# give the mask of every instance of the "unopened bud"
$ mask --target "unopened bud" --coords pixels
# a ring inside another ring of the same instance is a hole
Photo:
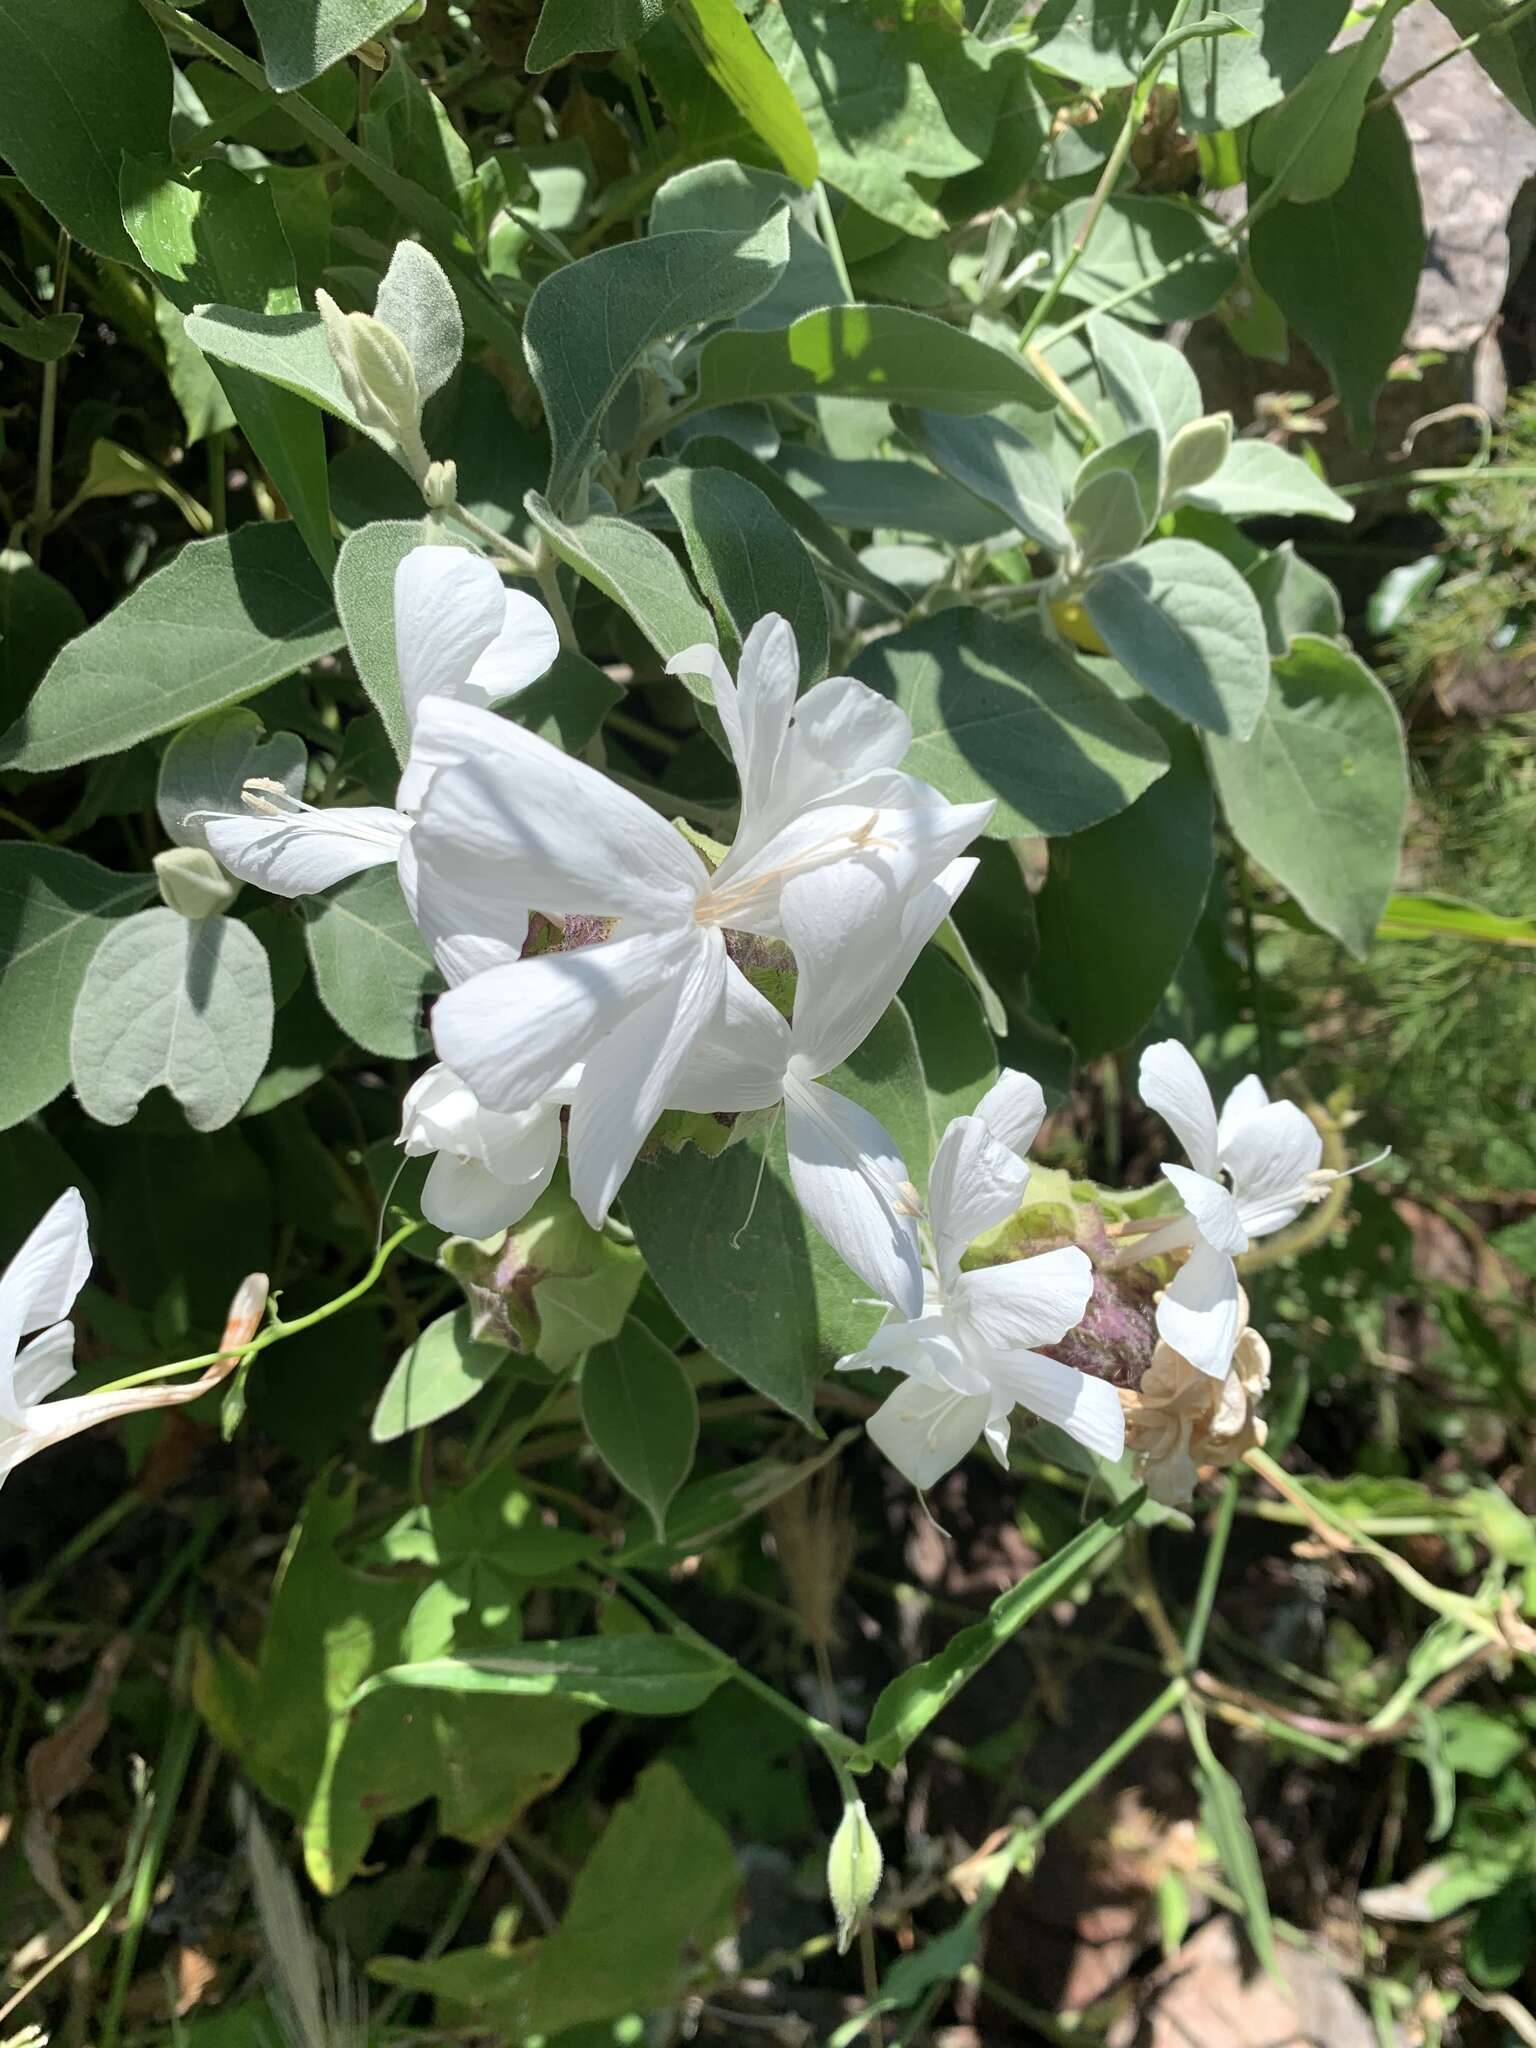
[[[228,909],[238,891],[239,883],[226,874],[210,851],[197,847],[175,847],[156,855],[153,864],[162,901],[166,906],[189,920],[199,921],[220,914]]]
[[[830,1846],[827,1865],[827,1888],[836,1919],[839,1954],[847,1952],[861,1919],[876,1895],[883,1871],[883,1854],[860,1799],[849,1799]]]
[[[450,509],[457,502],[457,464],[450,459],[433,461],[428,468],[422,487],[424,500],[430,509],[440,511]]]
[[[400,337],[371,313],[343,313],[326,292],[316,291],[316,302],[324,327],[326,341],[350,407],[361,427],[394,443],[407,467],[420,482],[426,474],[430,463],[419,431],[422,403],[410,354]]]
[[[1232,444],[1233,422],[1231,413],[1224,412],[1189,422],[1174,435],[1168,450],[1165,493],[1165,502],[1171,505],[1184,493],[1198,488],[1215,476],[1225,462]]]

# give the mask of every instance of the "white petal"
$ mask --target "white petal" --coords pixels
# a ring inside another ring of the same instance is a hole
[[[928,1196],[929,1218],[938,1255],[940,1280],[946,1288],[954,1284],[963,1254],[975,1238],[1011,1216],[1018,1207],[1028,1183],[1029,1168],[1016,1152],[1000,1143],[986,1124],[975,1115],[952,1119],[936,1151],[929,1173]]]
[[[527,936],[528,911],[501,887],[494,860],[472,856],[453,846],[439,846],[434,853],[431,883],[424,903],[415,832],[403,840],[398,867],[399,881],[410,913],[449,986],[456,986],[473,975],[520,959]]]
[[[1224,1154],[1227,1145],[1243,1125],[1269,1105],[1269,1097],[1262,1080],[1256,1075],[1250,1074],[1237,1083],[1222,1105],[1218,1122],[1217,1142],[1219,1154]]]
[[[719,934],[696,932],[690,957],[648,1001],[629,1011],[618,1028],[595,1049],[573,1098],[569,1126],[569,1158],[572,1195],[592,1228],[600,1228],[648,1133],[664,1106],[680,1065],[720,1007],[729,964]]]
[[[507,627],[507,591],[496,568],[487,560],[457,546],[429,546],[416,547],[401,561],[395,576],[394,605],[397,669],[407,720],[413,724],[425,699],[432,695],[465,696],[472,670]],[[523,677],[528,682],[554,659],[552,651],[541,667]],[[482,689],[472,692],[476,702],[488,701]]]
[[[541,955],[479,974],[437,999],[431,1024],[439,1057],[467,1082],[483,1105],[506,1112],[518,1111],[552,1094],[570,1064],[585,1059],[641,1004],[681,973],[710,937],[718,947],[718,935],[694,930],[667,935],[641,934],[565,953]]]
[[[1124,1412],[1114,1387],[1038,1353],[1011,1356],[998,1370],[999,1381],[1013,1394],[1015,1400],[1042,1418],[1054,1423],[1095,1453],[1112,1460],[1122,1456],[1125,1441]]]
[[[1236,1269],[1230,1256],[1202,1242],[1197,1244],[1158,1304],[1156,1318],[1159,1335],[1196,1369],[1214,1378],[1223,1379],[1229,1369],[1239,1332],[1239,1293]]]
[[[804,693],[795,706],[789,742],[796,756],[796,781],[802,798],[826,794],[884,768],[898,768],[912,742],[912,727],[907,713],[857,678],[831,676]]]
[[[739,738],[732,746],[742,789],[742,826],[749,830],[754,816],[765,809],[773,796],[775,774],[799,686],[800,660],[795,635],[788,621],[778,614],[767,614],[753,625],[744,639],[737,675]]]
[[[1019,1070],[1004,1068],[997,1081],[976,1106],[973,1114],[988,1127],[1002,1144],[1022,1155],[1031,1148],[1045,1115],[1045,1099],[1040,1085],[1034,1078]]]
[[[1237,1206],[1249,1235],[1262,1236],[1284,1227],[1298,1215],[1310,1196],[1309,1176],[1319,1168],[1322,1156],[1322,1138],[1315,1125],[1296,1104],[1282,1101],[1270,1104],[1236,1129],[1223,1149],[1222,1162],[1230,1174]]]
[[[1150,1046],[1142,1054],[1140,1064],[1140,1092],[1145,1102],[1163,1117],[1183,1145],[1191,1165],[1198,1172],[1212,1178],[1217,1170],[1218,1157],[1216,1112],[1210,1090],[1195,1060],[1182,1043],[1169,1039]]]
[[[1228,1255],[1247,1250],[1248,1236],[1236,1199],[1222,1183],[1186,1167],[1166,1163],[1161,1171],[1174,1187],[1205,1241]]]
[[[552,616],[540,601],[523,591],[504,591],[504,620],[494,639],[478,658],[457,695],[464,701],[493,705],[517,695],[546,673],[560,653],[559,631]]]
[[[417,824],[421,901],[429,910],[441,848],[486,864],[503,901],[531,904],[552,915],[633,916],[655,924],[691,920],[694,902],[709,880],[702,863],[680,834],[639,798],[537,736],[482,709],[435,697],[424,704],[413,737],[413,756],[433,771]]]
[[[846,1098],[818,1084],[790,1080],[785,1093],[786,1140],[791,1177],[797,1197],[815,1229],[878,1296],[912,1318],[922,1311],[924,1287],[913,1203],[903,1189],[910,1177],[892,1139],[875,1117]]]
[[[28,1236],[0,1277],[0,1410],[15,1414],[22,1398],[10,1390],[11,1368],[23,1336],[58,1323],[68,1314],[89,1273],[91,1263],[86,1212],[81,1193],[72,1187],[59,1196]]]
[[[768,1107],[782,1099],[784,1075],[792,1052],[790,1028],[777,1009],[734,967],[727,977],[722,1005],[706,1031],[698,1038],[671,1086],[667,1107],[706,1113]]]
[[[884,808],[859,802],[822,803],[796,814],[770,839],[742,855],[748,836],[742,833],[711,881],[711,894],[729,903],[720,922],[767,936],[785,936],[780,907],[782,890],[790,877],[835,866],[868,871],[896,900],[909,898],[941,874],[990,819],[994,804],[953,805],[936,798],[911,808]]]
[[[16,1361],[13,1389],[17,1407],[24,1408],[43,1402],[74,1376],[73,1346],[75,1333],[71,1323],[62,1321],[43,1331],[24,1346]]]
[[[960,1275],[952,1291],[953,1314],[989,1352],[1009,1352],[1059,1340],[1082,1319],[1093,1291],[1093,1268],[1085,1253],[1076,1247],[1065,1247]]]
[[[246,814],[207,818],[205,828],[208,845],[225,868],[239,879],[286,898],[315,893],[368,868],[395,862],[410,828],[409,820],[391,808],[380,806],[341,807],[269,818]]]
[[[964,1458],[988,1425],[990,1406],[988,1395],[960,1396],[933,1389],[916,1381],[906,1381],[883,1404],[866,1424],[868,1435],[892,1464],[918,1489],[927,1489]]]
[[[880,873],[857,862],[843,862],[794,877],[783,885],[781,903],[782,926],[796,958],[798,973],[792,1031],[798,1064],[806,1077],[821,1077],[850,1057],[879,1020],[905,980],[923,946],[946,917],[978,864],[973,860],[955,860],[936,879],[903,898]]]
[[[444,1152],[435,1156],[422,1190],[421,1205],[425,1220],[450,1234],[478,1239],[488,1237],[521,1219],[543,1191],[543,1186],[529,1183],[510,1186],[491,1173],[481,1162]],[[553,1157],[543,1185],[547,1185],[555,1167]]]

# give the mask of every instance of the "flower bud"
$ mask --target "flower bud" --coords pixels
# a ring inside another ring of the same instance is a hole
[[[316,291],[316,302],[324,327],[326,341],[350,407],[362,428],[395,443],[406,466],[420,483],[427,476],[429,461],[420,431],[422,402],[410,354],[400,336],[372,314],[342,312],[327,292]]]
[[[153,864],[163,904],[187,919],[197,921],[223,913],[233,901],[241,885],[226,873],[211,852],[197,846],[171,848],[155,856]]]
[[[1224,412],[1189,422],[1174,435],[1168,450],[1164,502],[1172,506],[1183,493],[1197,489],[1213,477],[1225,462],[1232,444],[1233,422],[1231,414]]]
[[[423,497],[429,509],[439,512],[450,508],[457,502],[457,469],[454,460],[432,460],[422,484]]]
[[[878,1839],[869,1823],[862,1800],[852,1798],[846,1803],[842,1819],[830,1844],[827,1866],[827,1888],[836,1919],[839,1954],[847,1952],[862,1916],[876,1896],[883,1870],[883,1857]]]

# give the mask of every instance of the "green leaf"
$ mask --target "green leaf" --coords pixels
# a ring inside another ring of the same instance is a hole
[[[1143,700],[1137,710],[1163,738],[1169,752],[1170,770],[1125,811],[1088,831],[1051,841],[1049,876],[1035,899],[1041,954],[1029,977],[1032,991],[1048,1022],[1069,1037],[1083,1062],[1133,1044],[1148,1023],[1193,937],[1209,888],[1215,858],[1212,793],[1198,737],[1174,717]]]
[[[246,0],[247,10],[255,27],[267,76],[276,91],[288,92],[308,83],[364,42],[378,36],[401,12],[399,0]]]
[[[504,1655],[437,1659],[389,1667],[363,1682],[351,1697],[351,1707],[384,1688],[405,1687],[417,1690],[533,1696],[560,1694],[619,1712],[664,1715],[689,1714],[728,1676],[728,1665],[704,1648],[673,1637],[633,1634],[566,1641],[526,1642]]]
[[[382,1057],[411,1059],[427,1048],[427,1036],[420,1022],[423,998],[442,986],[433,963],[407,908],[393,864],[369,869],[304,902],[305,934],[318,992],[327,1011],[345,1034],[368,1051]]]
[[[903,987],[902,1005],[912,1021],[922,1063],[927,1094],[931,1136],[935,1146],[952,1118],[971,1112],[998,1077],[996,1049],[979,988],[963,968],[939,949],[946,942],[943,936],[924,950]],[[964,946],[951,925],[954,944]]]
[[[1080,831],[1125,808],[1166,769],[1167,755],[1161,741],[1112,692],[1034,627],[994,620],[972,608],[956,606],[866,647],[853,666],[856,674],[902,706],[912,720],[914,739],[904,765],[957,803],[996,795],[999,806],[986,832],[992,838]]]
[[[397,758],[403,762],[410,748],[410,731],[398,678],[394,615],[394,581],[399,565],[413,549],[442,537],[442,530],[420,519],[374,521],[349,535],[339,551],[334,582],[335,603],[358,677],[383,722]]]
[[[1224,1872],[1237,1893],[1247,1935],[1262,1966],[1279,1981],[1281,1974],[1261,1865],[1238,1785],[1214,1754],[1206,1732],[1203,1713],[1191,1702],[1185,1701],[1185,1720],[1194,1756],[1202,1819]]]
[[[1062,486],[1046,455],[1001,420],[984,416],[967,418],[916,409],[898,414],[897,422],[941,472],[1001,512],[1019,530],[1059,557],[1070,547]]]
[[[1117,315],[1153,326],[1210,313],[1240,274],[1235,258],[1221,245],[1226,232],[1217,220],[1184,201],[1165,197],[1133,195],[1108,198],[1082,258],[1069,275],[1063,296],[1096,305],[1114,298]],[[1054,272],[1066,263],[1094,202],[1085,198],[1072,201],[1051,217],[1045,239]],[[1170,275],[1163,275],[1174,264],[1180,267]]]
[[[995,1600],[985,1619],[957,1633],[940,1653],[902,1673],[885,1687],[874,1704],[862,1748],[869,1761],[893,1769],[932,1721],[1029,1619],[1070,1589],[1084,1571],[1119,1536],[1143,1498],[1139,1491],[1076,1535],[1050,1558],[1032,1570]]]
[[[18,324],[0,325],[0,344],[29,360],[41,363],[57,362],[73,349],[81,323],[82,315],[62,313],[26,318]]]
[[[1479,36],[1471,52],[1497,86],[1529,122],[1536,123],[1536,18],[1526,17],[1505,32],[1499,25],[1518,10],[1522,0],[1436,0],[1436,5],[1461,38]]]
[[[946,225],[923,183],[972,170],[987,159],[1003,80],[988,69],[985,47],[960,32],[944,10],[899,9],[884,17],[862,7],[827,7],[812,0],[787,0],[759,12],[757,30],[769,58],[806,118],[826,182],[884,221],[919,236],[935,237]]]
[[[299,395],[360,431],[364,431],[344,392],[338,372],[327,347],[320,315],[306,312],[264,314],[221,303],[209,303],[187,318],[185,333],[209,358],[266,380],[285,391]]]
[[[1392,894],[1375,932],[1378,939],[1404,940],[1425,939],[1470,939],[1499,945],[1536,946],[1536,917],[1503,915],[1445,894]]]
[[[92,958],[116,919],[142,905],[154,890],[149,875],[115,875],[79,854],[51,846],[9,842],[0,847],[0,1038],[7,1050],[0,1068],[0,1129],[8,1129],[46,1106],[69,1082],[69,1028],[76,1000]]]
[[[650,346],[689,327],[727,319],[757,301],[777,282],[788,260],[787,222],[779,215],[746,235],[699,230],[616,245],[553,271],[534,291],[524,319],[524,351],[543,400],[553,450],[547,497],[558,512],[568,511],[575,499],[610,403]]]
[[[470,1332],[470,1312],[465,1306],[430,1321],[397,1361],[379,1397],[369,1432],[375,1444],[393,1441],[415,1429],[435,1423],[467,1404],[507,1361],[508,1353],[502,1344],[474,1340]]]
[[[735,316],[733,324],[744,329],[781,328],[806,312],[850,298],[829,251],[819,237],[813,201],[791,178],[731,161],[713,161],[690,166],[667,179],[657,192],[649,217],[652,236],[700,230],[748,232],[761,228],[782,211],[786,213],[788,260],[781,275],[769,291]]]
[[[781,449],[774,466],[798,495],[804,496],[825,521],[860,531],[881,530],[928,535],[962,547],[994,539],[1011,531],[1007,517],[920,462],[896,458],[840,459],[811,446],[795,445]]]
[[[1369,445],[1378,395],[1402,343],[1413,308],[1423,261],[1424,237],[1411,147],[1396,107],[1388,103],[1366,118],[1360,129],[1354,164],[1346,181],[1328,198],[1307,207],[1283,201],[1255,219],[1250,234],[1250,255],[1257,280],[1328,370],[1358,445]]]
[[[168,150],[173,86],[172,66],[164,41],[137,0],[72,0],[67,19],[38,8],[32,0],[0,0],[0,152],[28,189],[76,240],[99,254],[130,265],[136,256],[119,208],[118,177],[123,156],[156,156]]]
[[[632,45],[667,12],[669,0],[544,0],[538,24],[527,50],[526,67],[531,72],[549,71],[568,61],[573,55],[619,50]]]
[[[186,316],[204,302],[222,300],[256,315],[292,316],[301,311],[295,262],[270,188],[219,162],[202,166],[188,182],[173,177],[169,163],[124,159],[121,180],[123,219],[140,253],[168,299]],[[225,364],[215,373],[258,461],[267,469],[324,574],[334,565],[324,429],[311,404],[250,371]],[[200,354],[183,318],[180,337],[184,353]]]
[[[802,110],[778,66],[772,62],[733,0],[683,0],[676,15],[707,72],[791,176],[807,189],[816,182],[820,168],[817,146]]]
[[[1113,467],[1097,470],[1075,491],[1067,509],[1067,524],[1075,546],[1075,569],[1079,572],[1119,560],[1137,550],[1150,523],[1133,473]]]
[[[1240,439],[1233,442],[1224,463],[1209,480],[1181,493],[1185,501],[1237,520],[1267,516],[1316,518],[1346,523],[1353,519],[1353,508],[1330,487],[1305,460],[1266,441]]]
[[[1383,686],[1353,654],[1330,641],[1303,635],[1288,656],[1275,663],[1270,695],[1251,737],[1244,743],[1213,737],[1209,743],[1212,772],[1225,815],[1242,847],[1292,895],[1312,920],[1362,958],[1388,903],[1396,876],[1408,794],[1404,741],[1398,713]]]
[[[1350,173],[1365,105],[1391,40],[1392,22],[1404,0],[1388,0],[1360,39],[1321,57],[1282,104],[1269,111],[1256,123],[1250,145],[1250,171],[1266,190],[1280,186],[1277,196],[1305,205],[1332,196]]]
[[[186,444],[190,447],[207,440],[212,433],[225,433],[235,426],[235,416],[216,373],[200,349],[185,334],[185,315],[162,290],[156,290],[154,297],[155,322],[165,356],[167,380],[184,420]]]
[[[86,618],[72,592],[41,569],[21,549],[0,549],[0,720],[7,726],[20,714],[31,691],[64,643],[85,629]]]
[[[189,814],[205,811],[242,813],[242,788],[248,779],[260,777],[279,782],[294,798],[302,797],[308,760],[303,742],[291,733],[277,733],[266,739],[261,719],[251,711],[236,707],[197,721],[174,736],[162,758],[155,804],[166,835],[179,847],[207,847],[205,823],[189,820]]]
[[[616,2029],[602,2023],[678,2006],[696,1978],[699,1957],[710,1955],[734,1930],[741,1879],[730,1838],[698,1804],[671,1763],[658,1760],[641,1774],[632,1797],[616,1809],[598,1844],[575,1878],[564,1918],[554,1932],[516,1947],[459,1950],[429,1964],[385,1957],[371,1965],[371,1973],[386,1982],[430,1992],[502,2040],[555,2037],[570,2048],[613,2041]]]
[[[1131,477],[1145,533],[1157,519],[1162,502],[1166,469],[1165,454],[1170,453],[1178,438],[1166,448],[1161,430],[1145,426],[1099,448],[1082,463],[1075,480],[1075,495],[1079,495],[1099,477],[1119,472]]]
[[[862,593],[888,611],[904,614],[907,607],[902,593],[870,571],[835,527],[786,480],[762,461],[722,435],[700,433],[685,444],[678,458],[687,465],[728,470],[756,486],[836,580]],[[889,471],[892,465],[887,462],[878,466]]]
[[[648,480],[677,519],[694,573],[722,622],[730,627],[739,646],[758,619],[773,611],[783,615],[793,627],[800,653],[802,685],[815,682],[826,674],[830,638],[827,603],[813,565],[796,533],[757,487],[731,471],[706,467],[657,465],[646,470]]]
[[[192,920],[166,908],[151,908],[114,924],[94,951],[80,987],[72,1018],[69,1052],[71,1076],[83,1109],[98,1122],[117,1126],[130,1120],[149,1091],[162,1085],[177,1099],[195,1131],[214,1131],[233,1119],[261,1076],[271,1046],[274,1012],[270,971],[264,947],[247,925],[218,915]]]
[[[1268,691],[1268,639],[1258,601],[1240,573],[1214,551],[1190,540],[1156,540],[1126,559],[1096,571],[1082,599],[1093,625],[1111,654],[1147,692],[1185,720],[1242,740],[1254,731]]]
[[[1272,657],[1283,656],[1301,632],[1331,638],[1342,636],[1344,624],[1342,603],[1335,588],[1320,571],[1297,555],[1293,543],[1289,542],[1259,558],[1244,572],[1263,610]]]
[[[1172,0],[1046,0],[1033,24],[1038,40],[1033,56],[1043,66],[1092,89],[1133,85],[1167,27]]]
[[[571,648],[563,648],[546,674],[503,707],[503,714],[573,755],[579,755],[601,727],[609,711],[624,700],[625,691],[594,664]]]
[[[1088,322],[1088,336],[1106,394],[1118,412],[1127,431],[1152,427],[1167,441],[1202,415],[1203,407],[1198,380],[1180,350],[1144,334],[1108,314],[1095,313]]]
[[[786,329],[761,332],[729,330],[710,338],[701,352],[695,411],[745,399],[804,396],[852,396],[960,413],[984,413],[1011,402],[1042,409],[1052,403],[1048,390],[1018,358],[932,316],[893,306],[832,306],[802,316]]]
[[[672,1352],[632,1317],[614,1339],[589,1352],[581,1376],[582,1418],[593,1446],[619,1483],[646,1508],[653,1520],[658,1541],[664,1540],[667,1509],[692,1468],[698,1437],[698,1401],[692,1383]]]
[[[239,702],[342,645],[328,590],[293,522],[247,524],[233,533],[190,543],[58,654],[23,715],[0,741],[0,765],[41,773],[116,752],[219,707]]]
[[[1220,13],[1249,32],[1196,39],[1181,45],[1178,54],[1183,126],[1191,133],[1203,134],[1238,129],[1301,85],[1331,43],[1350,9],[1347,0],[1258,0],[1196,0],[1184,19],[1193,25]]]
[[[709,1159],[689,1144],[638,1164],[624,1186],[625,1212],[652,1277],[668,1303],[702,1346],[785,1410],[813,1428],[815,1382],[840,1356],[863,1347],[879,1316],[861,1301],[867,1290],[809,1228],[790,1187],[781,1118],[768,1138],[768,1168],[762,1169],[763,1138],[759,1133]],[[930,1139],[916,1042],[906,1015],[895,1004],[849,1063],[828,1082],[882,1119],[919,1183],[925,1177]]]
[[[530,492],[526,502],[529,515],[556,555],[624,610],[664,660],[700,641],[713,644],[717,638],[710,614],[698,600],[674,556],[657,536],[622,518],[596,514],[571,525],[559,519],[541,495]]]

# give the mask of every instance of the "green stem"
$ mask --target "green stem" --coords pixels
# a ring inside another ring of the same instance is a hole
[[[635,1576],[605,1561],[601,1566],[589,1567],[600,1576],[612,1579],[633,1600],[678,1637],[704,1652],[736,1681],[790,1721],[808,1738],[820,1747],[842,1783],[848,1786],[847,1760],[856,1752],[856,1744],[824,1721],[811,1714],[761,1679],[687,1624]]]
[[[445,509],[445,515],[454,519],[471,531],[521,576],[534,576],[536,572],[536,560],[532,553],[508,539],[468,510],[461,504],[457,502]]]
[[[813,189],[813,204],[819,233],[830,257],[840,285],[848,301],[852,302],[856,297],[850,278],[846,261],[831,209],[830,201],[824,181],[818,178]]]
[[[1183,1640],[1185,1668],[1193,1670],[1199,1663],[1214,1604],[1222,1567],[1234,1521],[1239,1487],[1236,1473],[1229,1473],[1211,1530],[1197,1593]]]
[[[151,1909],[162,1860],[179,1808],[180,1793],[200,1728],[199,1716],[189,1707],[184,1707],[173,1722],[154,1778],[155,1805],[151,1824],[133,1875],[124,1930],[120,1942],[108,2000],[98,2036],[99,2048],[115,2048],[120,2036],[124,2006],[132,1980],[140,1940]]]
[[[1085,255],[1092,236],[1120,177],[1168,56],[1176,47],[1191,0],[1175,0],[1167,31],[1149,57],[1136,82],[1122,127],[1098,180],[1085,215],[1065,261],[1047,285],[1021,330],[1017,347],[1025,349],[1043,322],[1047,319],[1068,280]],[[1201,23],[1196,30],[1209,33]]]
[[[55,358],[44,363],[40,409],[35,491],[31,516],[33,561],[40,564],[43,545],[53,520],[53,469],[61,359]],[[58,238],[49,309],[55,313],[62,311],[68,276],[71,243],[67,231],[61,229]]]
[[[1371,100],[1364,111],[1367,116],[1392,103],[1443,65],[1474,48],[1485,39],[1507,34],[1536,11],[1536,0],[1524,0],[1498,20],[1486,24],[1434,58],[1422,67]]]
[[[291,1321],[276,1320],[247,1344],[141,1371],[92,1390],[96,1393],[117,1392],[210,1366],[226,1359],[246,1360],[273,1344],[307,1330],[350,1307],[368,1293],[379,1278],[394,1250],[421,1227],[415,1220],[406,1223],[382,1244],[366,1273],[358,1282],[328,1303]]]
[[[546,537],[541,534],[531,559],[532,571],[546,605],[555,621],[562,647],[574,648],[578,644],[573,623],[558,582],[559,565]]]

